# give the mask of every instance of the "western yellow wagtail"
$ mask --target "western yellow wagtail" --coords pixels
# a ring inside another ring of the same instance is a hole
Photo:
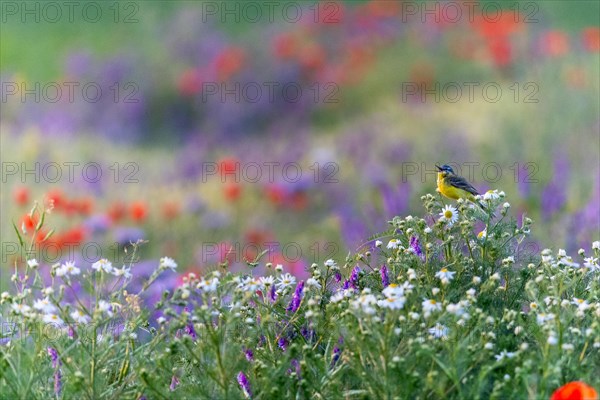
[[[460,198],[468,200],[478,205],[487,213],[488,211],[484,205],[477,201],[475,196],[479,195],[478,191],[464,178],[457,175],[449,165],[435,166],[438,170],[437,177],[437,190],[444,196],[451,199],[457,200]]]

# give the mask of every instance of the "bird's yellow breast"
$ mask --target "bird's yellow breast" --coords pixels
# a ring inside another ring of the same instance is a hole
[[[437,173],[437,187],[439,192],[446,197],[456,200],[460,198],[467,199],[473,201],[475,197],[470,193],[462,189],[454,187],[447,183],[445,178],[442,173]]]

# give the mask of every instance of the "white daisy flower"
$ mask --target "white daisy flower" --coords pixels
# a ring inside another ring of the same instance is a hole
[[[98,304],[98,308],[101,312],[105,313],[110,317],[114,316],[113,315],[113,305],[110,303],[104,300],[99,300]]]
[[[248,277],[243,282],[242,289],[247,292],[254,292],[264,287],[260,279],[256,278]]]
[[[112,268],[112,263],[106,259],[100,259],[92,265],[92,269],[96,270],[97,271],[103,270],[104,272],[109,273],[112,271],[113,267]]]
[[[449,226],[452,226],[458,219],[458,212],[456,208],[451,205],[447,205],[441,210],[440,214],[439,214],[442,220],[447,222]]]
[[[33,307],[38,310],[46,314],[54,313],[57,309],[50,301],[48,297],[43,298],[45,299],[39,299],[34,302]]]
[[[282,276],[278,278],[278,282],[276,285],[278,289],[284,289],[293,285],[296,283],[296,278],[292,275],[288,273],[282,275]]]
[[[382,300],[379,300],[377,304],[381,307],[383,308],[396,309],[402,309],[404,306],[406,299],[405,297],[397,297],[389,296]]]
[[[177,264],[172,258],[168,257],[164,257],[160,259],[160,266],[174,270],[177,268]]]
[[[441,311],[442,309],[442,304],[433,299],[425,299],[422,303],[423,311],[426,316],[431,314],[432,312],[437,311]]]
[[[439,278],[444,285],[448,284],[453,278],[456,273],[456,272],[449,271],[447,268],[443,268],[435,274],[435,277]]]
[[[81,311],[80,310],[76,310],[69,314],[70,315],[76,323],[83,324],[87,324],[90,320],[89,316],[88,316]]]
[[[546,324],[546,323],[554,320],[555,316],[554,314],[550,313],[539,313],[536,318],[538,325],[542,325]]]
[[[320,283],[315,279],[314,278],[310,278],[306,280],[306,285],[308,288],[312,288],[321,289],[322,287]]]
[[[333,268],[337,267],[337,263],[332,259],[329,259],[325,261],[324,265],[327,267]]]
[[[130,268],[128,268],[125,266],[124,266],[120,269],[116,268],[112,269],[112,274],[115,276],[119,277],[123,276],[124,278],[128,279],[132,277],[132,275],[130,272]]]
[[[489,190],[483,195],[483,199],[486,200],[494,200],[499,198],[500,196],[497,191],[498,190]]]
[[[398,285],[394,283],[392,283],[387,286],[382,292],[383,295],[387,297],[400,297],[404,295],[404,287]]]
[[[508,359],[512,358],[517,354],[513,352],[508,352],[505,350],[502,351],[502,352],[496,355],[495,356],[496,360],[499,361],[500,361],[506,358]]]
[[[23,315],[27,314],[31,311],[31,307],[27,305],[23,304],[16,304],[16,303],[11,305],[11,309],[17,314],[21,314]]]
[[[49,324],[63,325],[65,323],[64,322],[58,315],[54,314],[45,314],[43,317],[43,322]]]
[[[219,279],[217,278],[213,278],[209,280],[203,278],[197,283],[196,287],[204,292],[208,292],[207,293],[216,291],[219,283]]]
[[[585,300],[577,298],[575,298],[572,300],[572,304],[577,305],[579,311],[585,311],[591,307],[589,303]]]
[[[269,287],[275,283],[275,278],[272,276],[263,276],[259,278],[261,282],[265,287]]]
[[[375,246],[378,248],[380,248],[382,245],[383,244],[382,241],[378,240],[375,241]]]
[[[362,310],[365,313],[370,315],[375,314],[376,310],[373,306],[377,304],[377,300],[375,296],[371,294],[362,294],[359,298],[353,301],[352,304],[353,308]]]
[[[428,330],[429,334],[439,339],[447,339],[448,335],[448,331],[449,331],[447,327],[438,323],[433,327],[429,329]]]
[[[37,268],[39,265],[38,261],[35,259],[30,259],[32,260],[28,260],[27,263],[30,268]]]
[[[592,244],[592,249],[596,250],[600,250],[600,241],[594,241]]]
[[[386,247],[388,248],[386,249],[398,249],[400,246],[401,242],[397,239],[391,239],[388,243]]]

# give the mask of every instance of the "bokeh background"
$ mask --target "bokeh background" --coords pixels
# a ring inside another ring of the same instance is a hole
[[[342,257],[385,229],[392,216],[424,213],[419,196],[435,191],[434,163],[453,163],[480,190],[503,189],[516,217],[525,214],[535,221],[529,249],[565,248],[572,252],[600,237],[600,5],[597,1],[477,2],[470,11],[462,2],[336,1],[310,2],[275,1],[272,10],[262,2],[77,2],[72,11],[59,1],[61,16],[42,2],[3,2],[0,40],[2,197],[1,211],[2,271],[12,270],[20,258],[11,247],[16,241],[12,223],[30,235],[37,221],[26,216],[34,201],[55,207],[38,242],[54,227],[54,235],[37,246],[36,258],[47,263],[70,257],[83,264],[99,255],[122,262],[124,244],[146,238],[136,269],[149,274],[161,255],[176,258],[181,273],[202,271],[226,260],[236,269],[265,249],[270,251],[263,257],[300,276],[309,263]],[[179,278],[174,275],[156,289],[176,285]]]

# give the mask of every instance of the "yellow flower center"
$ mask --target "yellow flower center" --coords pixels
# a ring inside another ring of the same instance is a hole
[[[430,304],[435,305],[436,303],[436,301],[434,300],[430,300]]]
[[[446,210],[444,213],[444,217],[447,219],[451,219],[453,216],[453,212],[450,210]]]
[[[390,286],[388,287],[390,287],[394,288],[398,286],[397,284],[393,283],[388,285]]]
[[[446,273],[448,270],[445,268],[441,269],[442,274],[443,273]]]

